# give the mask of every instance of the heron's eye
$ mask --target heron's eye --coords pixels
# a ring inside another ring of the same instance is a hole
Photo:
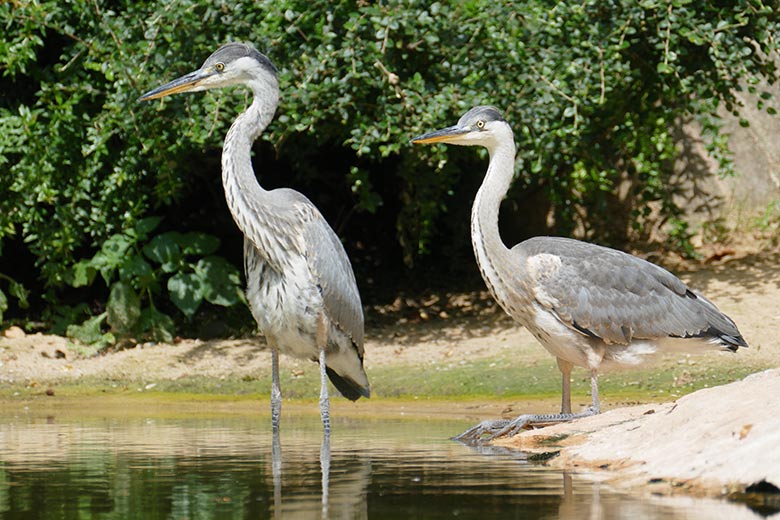
[[[478,120],[476,124],[477,128],[482,129],[485,127],[485,122],[482,120]]]
[[[214,67],[218,72],[222,72],[223,71],[225,67],[224,63],[220,62],[217,62]]]

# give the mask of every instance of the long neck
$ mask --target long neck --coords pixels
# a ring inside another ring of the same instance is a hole
[[[222,179],[228,205],[239,227],[243,232],[247,223],[243,217],[248,216],[245,210],[247,200],[267,198],[268,192],[261,187],[256,178],[252,167],[251,156],[252,145],[271,121],[275,111],[276,103],[270,104],[266,102],[259,96],[255,95],[252,103],[248,109],[239,115],[229,129],[224,142],[222,157]]]
[[[273,265],[278,263],[278,259],[268,256],[273,252],[271,247],[264,247],[274,233],[269,219],[276,206],[272,193],[262,188],[257,180],[252,166],[251,155],[252,144],[270,123],[274,115],[278,101],[278,93],[272,90],[261,92],[255,91],[253,101],[249,108],[238,116],[228,131],[224,143],[222,157],[222,178],[227,204],[236,224],[248,240],[252,241],[262,256]]]
[[[508,311],[508,301],[516,291],[512,290],[509,286],[513,277],[512,271],[516,269],[511,260],[510,251],[500,238],[498,222],[500,205],[510,186],[514,174],[515,151],[514,139],[510,138],[502,141],[490,149],[490,160],[487,172],[473,203],[471,221],[471,235],[475,256],[484,280],[493,295],[501,306]]]

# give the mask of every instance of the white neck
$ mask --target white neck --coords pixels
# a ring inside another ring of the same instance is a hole
[[[278,104],[278,88],[256,81],[249,83],[254,95],[252,103],[248,109],[237,117],[227,133],[224,143],[222,157],[222,178],[227,204],[234,219],[242,233],[254,243],[260,253],[272,264],[278,264],[277,259],[267,256],[273,251],[262,246],[260,237],[267,237],[273,234],[272,226],[267,217],[275,210],[274,198],[271,193],[262,188],[255,175],[252,165],[251,156],[252,144],[262,133],[272,120]]]
[[[501,239],[498,224],[500,205],[510,186],[513,178],[515,157],[515,143],[510,131],[510,136],[500,139],[488,147],[490,155],[490,162],[482,184],[475,198],[472,208],[471,225],[472,245],[482,276],[491,292],[500,305],[507,311],[509,293],[506,286],[513,277],[510,251]]]
[[[253,143],[262,133],[272,120],[278,103],[278,93],[270,92],[259,92],[255,91],[253,101],[249,108],[238,116],[230,128],[225,138],[222,157],[222,173],[223,183],[228,199],[228,203],[232,210],[231,200],[236,200],[244,194],[256,194],[260,196],[265,192],[258,182],[254,174],[251,159],[251,151]]]

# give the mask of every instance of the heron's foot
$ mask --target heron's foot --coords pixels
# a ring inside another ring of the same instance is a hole
[[[481,422],[477,425],[454,437],[451,439],[471,445],[477,445],[484,441],[494,439],[495,434],[505,428],[510,422],[509,420],[487,420]]]
[[[512,420],[484,421],[477,425],[452,439],[471,445],[478,445],[502,437],[511,437],[523,431],[552,425],[598,414],[599,410],[590,407],[580,413],[556,414],[527,414],[521,415]]]

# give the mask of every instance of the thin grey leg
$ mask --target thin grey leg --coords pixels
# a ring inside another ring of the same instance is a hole
[[[561,414],[571,414],[571,380],[572,364],[557,357],[557,363],[562,375],[562,395]]]
[[[591,389],[592,405],[592,409],[596,415],[597,414],[600,413],[600,406],[598,384],[598,372],[594,368],[591,372]]]
[[[325,357],[325,351],[323,347],[320,351],[319,361],[320,365],[321,383],[321,389],[319,402],[325,437],[329,437],[330,432],[329,399],[327,382],[328,380],[326,370]]]
[[[329,398],[327,385],[328,379],[326,369],[327,325],[325,315],[321,314],[318,318],[317,325],[316,339],[319,350],[319,360],[321,380],[321,388],[319,402],[325,437],[330,434]]]
[[[272,357],[272,380],[271,403],[272,427],[273,432],[277,434],[279,429],[282,401],[280,385],[279,366],[279,352],[276,345],[271,345]]]

